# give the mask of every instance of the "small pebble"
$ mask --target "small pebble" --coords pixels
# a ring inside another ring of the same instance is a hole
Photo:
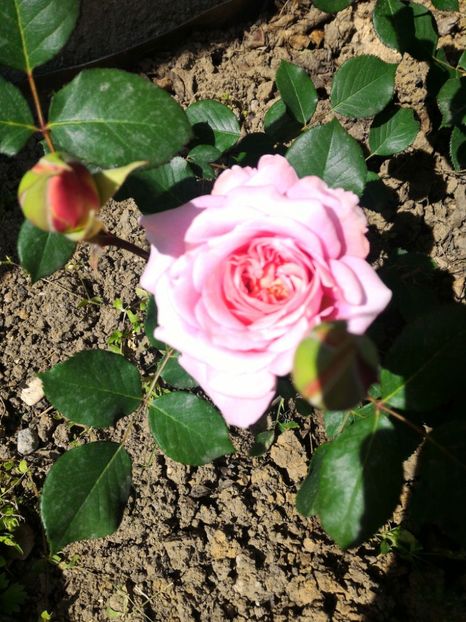
[[[18,452],[22,455],[28,455],[34,452],[37,448],[39,444],[39,439],[37,433],[29,428],[25,428],[18,432],[17,441],[17,448]]]
[[[28,384],[21,392],[20,396],[21,400],[29,406],[33,406],[39,402],[44,396],[42,382],[39,377],[34,377]]]

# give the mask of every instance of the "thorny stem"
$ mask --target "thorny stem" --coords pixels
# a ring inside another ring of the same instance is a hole
[[[33,76],[32,71],[28,71],[27,74],[28,80],[34,103],[36,110],[39,123],[39,128],[51,152],[55,152],[55,149],[50,136],[49,131],[45,122],[42,109],[37,90],[35,81]]]
[[[369,401],[373,403],[376,409],[382,411],[400,421],[418,433],[427,442],[429,442],[450,459],[462,468],[466,470],[466,465],[456,458],[456,456],[450,453],[444,446],[440,444],[428,433],[422,428],[418,426],[402,415],[386,406],[383,402],[369,397]]]
[[[126,240],[120,238],[112,233],[107,231],[104,231],[99,233],[89,241],[96,244],[101,247],[111,246],[115,246],[131,252],[147,261],[150,253]]]

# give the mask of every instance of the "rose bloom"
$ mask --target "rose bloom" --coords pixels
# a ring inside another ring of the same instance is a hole
[[[246,427],[255,422],[266,410],[275,393],[276,377],[290,373],[297,344],[320,321],[345,319],[350,333],[361,334],[389,302],[391,294],[365,259],[370,248],[366,237],[367,224],[356,195],[341,189],[330,189],[321,179],[311,176],[300,179],[286,159],[278,155],[266,155],[261,158],[257,168],[233,166],[218,177],[211,194],[199,197],[175,209],[142,217],[141,221],[151,244],[150,258],[141,280],[142,286],[155,295],[159,324],[154,336],[181,352],[179,362],[197,381],[218,407],[229,424]]]

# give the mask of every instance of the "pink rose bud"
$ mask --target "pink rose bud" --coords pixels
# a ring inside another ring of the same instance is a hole
[[[103,225],[95,218],[102,204],[97,186],[90,172],[80,162],[66,161],[56,152],[45,156],[29,171],[25,174],[21,181],[18,192],[19,201],[25,216],[34,225],[42,230],[61,233],[76,241],[93,238]]]
[[[293,369],[293,381],[299,392],[315,407],[330,410],[342,410],[354,407],[367,395],[367,389],[377,379],[378,359],[376,349],[367,337],[348,333],[344,322],[330,322],[317,325],[308,337],[301,341],[295,353]]]

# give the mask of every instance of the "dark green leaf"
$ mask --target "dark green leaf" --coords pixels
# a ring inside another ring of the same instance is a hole
[[[15,155],[24,145],[30,136],[37,131],[31,111],[27,102],[19,90],[13,84],[3,79],[0,75],[0,152],[10,156]]]
[[[280,99],[271,106],[267,111],[264,117],[264,130],[270,137],[276,141],[286,142],[297,136],[301,130],[301,124],[291,117],[287,110],[286,106],[283,100]]]
[[[379,274],[386,285],[392,290],[393,294],[391,305],[396,308],[407,322],[414,321],[421,315],[429,311],[439,304],[438,285],[439,270],[431,258],[421,254],[413,253],[405,253],[389,259],[382,268]]]
[[[357,118],[370,117],[384,109],[393,97],[395,76],[397,65],[384,62],[380,58],[370,55],[362,55],[346,61],[337,71],[334,76],[331,94],[331,102],[333,110],[338,113],[347,116]]]
[[[240,129],[238,121],[233,112],[226,106],[214,100],[202,100],[189,106],[186,111],[188,118],[191,123],[198,143],[206,145],[213,145],[222,153],[232,147],[238,140],[240,136]]]
[[[459,9],[459,5],[458,0],[432,0],[432,4],[438,9],[444,11],[458,11]]]
[[[187,158],[189,162],[190,160],[196,164],[210,163],[214,162],[221,157],[221,153],[216,147],[209,145],[198,145],[189,151]]]
[[[444,83],[437,96],[437,100],[438,106],[442,115],[442,127],[462,124],[466,124],[466,78],[451,78]]]
[[[20,260],[21,266],[29,272],[33,283],[43,277],[47,276],[64,267],[72,256],[77,245],[61,234],[45,232],[33,226],[29,221],[25,221],[21,227],[18,239],[18,255]]]
[[[330,13],[335,13],[347,7],[351,4],[353,0],[313,0],[313,4],[322,11]]]
[[[309,467],[309,471],[298,492],[296,498],[296,507],[299,513],[306,517],[317,515],[319,511],[318,503],[319,499],[319,493],[321,486],[321,467],[323,459],[329,447],[328,442],[321,445],[313,452]]]
[[[411,520],[440,526],[449,537],[456,539],[466,547],[466,464],[465,460],[466,452],[466,423],[463,418],[445,424],[430,432],[423,446],[419,459],[416,475],[416,484],[413,491],[408,510]]]
[[[78,0],[3,0],[0,4],[0,63],[27,72],[53,58],[65,44],[74,28],[78,16],[79,8]]]
[[[158,340],[154,336],[154,332],[157,326],[157,308],[153,294],[149,297],[144,325],[145,333],[148,339],[151,346],[157,349],[162,350],[166,349],[166,344]]]
[[[376,212],[382,212],[386,209],[395,207],[397,199],[395,194],[390,188],[386,186],[382,179],[375,173],[371,171],[368,171],[365,188],[360,201],[361,205]]]
[[[440,307],[425,315],[408,325],[398,337],[387,354],[381,376],[381,383],[383,400],[392,407],[416,411],[431,410],[447,402],[461,390],[466,364],[466,307],[458,304]]]
[[[463,51],[458,61],[457,67],[460,68],[465,69],[466,71],[466,50],[464,51]]]
[[[303,125],[307,123],[315,112],[317,101],[317,93],[312,81],[306,72],[301,68],[287,61],[282,60],[276,75],[276,83],[282,99],[285,104],[287,109],[298,123]]]
[[[261,132],[252,132],[243,137],[231,151],[229,155],[233,163],[243,166],[252,166],[256,167],[258,161],[262,155],[268,154],[272,154],[275,152],[273,140],[267,135]]]
[[[453,128],[450,141],[450,155],[453,167],[457,172],[466,168],[466,128],[458,127],[459,126]]]
[[[384,44],[403,53],[407,52],[417,59],[426,60],[433,56],[437,45],[438,37],[435,20],[429,10],[423,5],[411,2],[406,4],[400,0],[378,0],[373,13],[373,20],[376,33]]]
[[[175,353],[168,361],[164,367],[161,374],[162,379],[169,385],[178,389],[190,389],[198,386],[198,382],[191,377],[178,362],[179,353]]]
[[[326,411],[323,416],[325,429],[328,439],[332,440],[340,434],[357,419],[366,417],[374,413],[374,407],[372,403],[369,403],[365,405],[354,409],[343,411]]]
[[[317,510],[324,529],[342,548],[355,546],[369,537],[390,518],[397,504],[401,491],[403,476],[401,455],[397,437],[392,422],[385,416],[379,413],[375,413],[353,423],[333,441],[329,442],[320,466],[320,483]]]
[[[254,457],[259,457],[265,454],[271,446],[274,440],[275,436],[275,430],[265,430],[265,431],[258,433],[255,438],[255,441],[249,452],[249,456]]]
[[[64,362],[39,375],[43,383],[45,395],[51,404],[67,418],[73,422],[94,427],[105,427],[114,425],[119,418],[129,414],[138,407],[142,398],[142,389],[138,370],[121,355],[101,350],[80,351]]]
[[[139,76],[114,69],[89,69],[82,72],[53,96],[50,108],[49,125],[54,139],[64,151],[86,161],[102,167],[112,167],[125,165],[135,161],[146,160],[153,166],[164,163],[189,141],[191,132],[188,120],[183,110],[165,91]]]
[[[135,201],[142,214],[149,214],[177,207],[200,194],[199,185],[189,164],[182,157],[175,157],[168,163],[153,169],[137,172],[130,176],[116,196],[116,200],[122,200],[132,197]]]
[[[154,399],[149,409],[149,423],[151,431],[158,445],[165,454],[174,460],[185,464],[198,465],[206,464],[221,456],[234,452],[234,448],[229,438],[226,424],[218,411],[209,403],[192,394],[183,392],[176,392]]]
[[[52,554],[63,548],[66,544],[80,540],[101,537],[112,533],[119,527],[124,507],[128,499],[131,483],[131,460],[123,446],[112,442],[94,442],[74,448],[62,455],[51,468],[46,478],[41,499],[41,515]]]
[[[360,196],[364,188],[367,174],[367,169],[360,145],[343,128],[335,118],[327,124],[315,127],[309,130],[296,139],[289,149],[286,156],[300,177],[311,175],[316,175],[320,177],[332,188],[343,188],[354,192]]]
[[[416,117],[413,109],[392,107],[383,111],[374,118],[369,134],[369,144],[372,154],[385,156],[394,154],[402,151],[412,144],[420,128],[420,124]]]

